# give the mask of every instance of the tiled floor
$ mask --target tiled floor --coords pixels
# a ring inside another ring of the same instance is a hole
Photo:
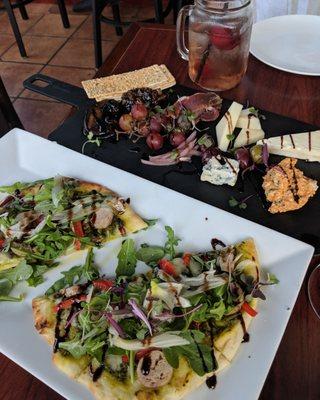
[[[45,137],[62,122],[70,112],[71,107],[34,93],[23,88],[23,81],[31,75],[40,72],[75,85],[80,86],[82,80],[89,79],[95,74],[91,16],[87,14],[74,14],[68,5],[68,10],[71,27],[67,29],[63,28],[57,5],[47,3],[41,4],[37,2],[27,5],[29,20],[24,21],[16,10],[17,20],[21,31],[28,56],[26,59],[21,57],[14,39],[6,12],[0,13],[0,74],[17,112],[23,124],[26,129]],[[153,2],[149,0],[123,0],[121,7],[121,14],[123,19],[134,20],[150,18],[154,15]],[[116,35],[113,27],[102,23],[103,55],[105,59],[120,38]],[[104,15],[110,15],[110,10],[106,9]]]

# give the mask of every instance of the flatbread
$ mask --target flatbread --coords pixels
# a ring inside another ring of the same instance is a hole
[[[105,370],[97,381],[93,382],[92,378],[88,370],[88,358],[82,357],[79,361],[69,356],[65,356],[58,352],[53,355],[53,361],[56,366],[70,377],[86,386],[93,394],[97,400],[177,400],[182,398],[203,384],[208,376],[212,375],[212,372],[202,377],[197,375],[189,366],[188,362],[182,357],[180,357],[178,369],[174,369],[173,375],[169,383],[165,386],[154,389],[148,389],[144,387],[136,380],[133,385],[129,380],[121,382]],[[213,347],[218,366],[217,374],[225,368],[229,366],[236,355],[243,340],[243,327],[238,319],[232,326],[226,329],[214,339]],[[54,326],[52,323],[52,316],[54,304],[52,300],[40,297],[33,300],[32,306],[36,329],[47,341],[52,346],[54,335]],[[243,254],[243,258],[254,260],[256,264],[255,268],[244,273],[248,274],[255,273],[255,269],[259,272],[260,266],[254,242],[251,238],[235,246],[237,250],[238,255]],[[244,323],[247,329],[253,318],[243,311],[242,313]],[[255,299],[249,303],[253,309],[257,309],[257,300]]]
[[[76,183],[75,192],[83,194],[89,194],[93,191],[107,196],[111,196],[110,205],[113,210],[115,216],[122,221],[123,227],[124,229],[120,230],[119,226],[111,232],[106,231],[106,235],[102,240],[103,243],[108,242],[128,234],[147,228],[147,224],[132,208],[127,202],[123,201],[122,203],[124,211],[118,212],[113,205],[113,201],[120,199],[120,196],[116,193],[104,186],[99,184],[81,180],[74,180]],[[9,255],[3,252],[0,252],[0,271],[3,270],[16,267],[23,259],[23,257],[19,255]],[[34,196],[38,193],[43,185],[40,181],[32,183],[27,187],[21,190],[23,196],[29,195]],[[73,245],[71,248],[67,250],[68,254],[74,251]],[[68,180],[72,178],[64,178]]]

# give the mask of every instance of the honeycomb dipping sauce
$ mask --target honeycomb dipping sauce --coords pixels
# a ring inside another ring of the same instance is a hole
[[[253,18],[253,7],[252,0],[229,0],[225,1],[207,0],[196,0],[194,5],[182,7],[177,22],[177,45],[178,51],[182,58],[189,61],[189,75],[192,81],[205,89],[219,91],[228,90],[238,85],[245,73],[247,68],[250,41]],[[189,16],[189,26],[188,35],[189,49],[185,46],[184,33],[185,20]]]

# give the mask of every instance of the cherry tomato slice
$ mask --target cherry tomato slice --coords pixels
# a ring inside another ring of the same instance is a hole
[[[103,290],[107,290],[111,288],[114,284],[114,282],[110,280],[105,280],[99,279],[101,280],[97,280],[93,281],[93,286],[98,289]]]
[[[81,243],[79,239],[75,239],[74,243],[74,247],[76,251],[82,250],[81,249]]]
[[[173,263],[166,259],[162,259],[159,261],[159,265],[162,270],[169,275],[174,276],[178,275],[177,274],[175,267]]]
[[[191,258],[191,254],[189,253],[185,253],[182,258],[185,265],[188,266],[190,263]]]
[[[73,222],[73,229],[76,236],[80,237],[84,237],[84,233],[82,223],[81,221],[75,221],[77,222]]]
[[[258,312],[252,308],[249,304],[250,303],[244,302],[241,308],[244,311],[251,316],[254,317],[258,314]]]

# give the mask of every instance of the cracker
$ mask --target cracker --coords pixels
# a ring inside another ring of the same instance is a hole
[[[89,98],[95,98],[98,102],[107,99],[119,99],[123,93],[129,90],[140,87],[147,87],[155,89],[164,89],[172,86],[176,83],[174,78],[165,65],[155,65],[121,74],[81,82]]]

